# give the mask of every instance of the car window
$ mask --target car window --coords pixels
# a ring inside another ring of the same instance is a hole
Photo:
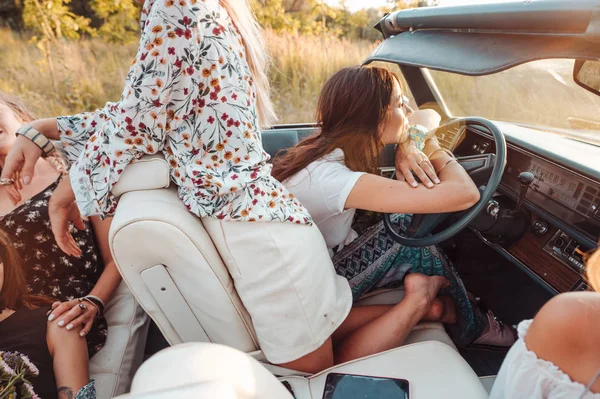
[[[498,121],[503,121],[557,129],[563,134],[572,138],[600,145],[600,97],[578,86],[572,79],[574,60],[562,59],[550,59],[530,62],[495,74],[480,76],[467,76],[446,72],[430,70],[432,78],[447,108],[454,117],[478,116]]]

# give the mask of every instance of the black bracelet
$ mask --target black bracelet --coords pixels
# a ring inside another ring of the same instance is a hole
[[[103,317],[104,313],[104,305],[98,298],[94,296],[89,295],[84,297],[83,298],[83,299],[89,302],[97,307],[99,311],[95,318],[99,318]]]

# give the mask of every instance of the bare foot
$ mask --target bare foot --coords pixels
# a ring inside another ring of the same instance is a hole
[[[449,286],[449,282],[444,276],[428,276],[416,273],[411,273],[405,277],[404,283],[405,293],[405,298],[410,299],[412,298],[422,300],[424,299],[429,306],[431,306],[440,289]]]
[[[457,316],[456,303],[452,297],[448,296],[443,296],[436,298],[443,302],[444,306],[444,311],[443,315],[439,319],[440,322],[446,324],[456,324],[457,320]]]
[[[424,321],[437,322],[442,322],[442,319],[445,313],[445,304],[443,300],[438,297],[433,300],[433,301],[429,309],[425,315],[422,320]]]

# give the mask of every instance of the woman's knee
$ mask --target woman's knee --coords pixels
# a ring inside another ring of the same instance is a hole
[[[48,347],[52,355],[57,348],[72,350],[85,351],[87,355],[87,342],[85,338],[80,336],[78,332],[74,330],[67,330],[63,327],[58,326],[57,321],[47,322],[47,331],[46,335]]]
[[[316,350],[296,360],[286,363],[279,364],[279,366],[290,369],[314,374],[333,366],[334,364],[334,357],[333,350],[332,339],[330,336],[323,345]]]

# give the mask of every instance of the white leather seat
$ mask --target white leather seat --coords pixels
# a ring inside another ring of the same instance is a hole
[[[105,315],[108,326],[108,333],[106,342],[103,348],[90,359],[90,370],[91,378],[95,380],[98,399],[107,399],[129,391],[130,385],[136,370],[142,362],[147,335],[149,319],[124,283],[121,283],[111,300],[106,304]]]
[[[475,374],[455,350],[440,342],[421,342],[336,366],[310,377],[295,376],[283,378],[279,381],[255,360],[239,351],[219,345],[200,343],[179,345],[160,352],[147,361],[139,370],[135,377],[130,394],[119,397],[119,399],[200,398],[231,399],[292,399],[291,395],[280,381],[285,381],[289,383],[297,399],[320,399],[323,394],[326,377],[331,372],[407,379],[410,385],[411,399],[457,398],[466,399],[485,399],[489,394]]]
[[[155,322],[168,342],[173,345],[189,342],[207,342],[221,344],[248,353],[260,361],[266,362],[262,356],[250,317],[237,294],[232,280],[217,251],[199,219],[187,210],[178,197],[175,187],[169,187],[168,166],[162,155],[155,155],[134,163],[127,168],[113,192],[120,196],[109,239],[114,258],[125,281],[138,302]],[[405,345],[431,340],[443,342],[442,354],[455,347],[440,323],[420,323],[406,340]],[[403,296],[402,290],[384,290],[365,297],[358,305],[397,303]],[[285,372],[279,375],[300,374],[293,371],[270,367]],[[454,351],[454,356],[461,357]]]

